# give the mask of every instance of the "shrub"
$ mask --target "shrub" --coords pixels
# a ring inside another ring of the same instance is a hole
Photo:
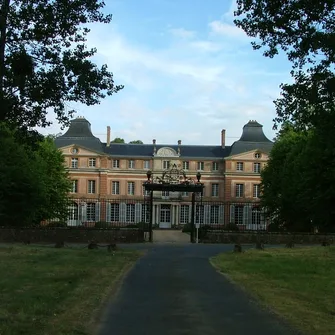
[[[53,228],[53,227],[57,228],[55,227],[67,227],[67,223],[62,221],[58,221],[54,222],[51,222],[47,225],[45,226],[48,227]]]
[[[225,225],[223,229],[227,231],[239,231],[239,227],[234,223],[228,223],[230,224]]]
[[[111,223],[103,221],[98,221],[100,222],[96,222],[94,227],[97,228],[109,228],[111,227]]]
[[[187,223],[183,226],[182,231],[183,232],[191,232],[191,223]]]

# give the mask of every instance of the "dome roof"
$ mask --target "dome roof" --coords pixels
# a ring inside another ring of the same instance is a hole
[[[57,147],[64,147],[69,145],[76,144],[92,150],[102,152],[102,144],[99,138],[95,137],[92,133],[91,129],[91,125],[88,120],[83,117],[78,117],[70,122],[70,126],[66,133],[59,137],[55,138],[55,143]]]
[[[263,126],[255,120],[251,120],[245,125],[244,125],[242,134],[239,140],[233,143],[230,155],[234,155],[249,151],[258,149],[266,152],[270,151],[274,143],[268,139],[263,132]]]

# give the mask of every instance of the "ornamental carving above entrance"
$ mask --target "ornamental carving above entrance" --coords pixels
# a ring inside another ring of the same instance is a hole
[[[171,148],[167,147],[163,147],[158,150],[155,156],[158,157],[179,157],[179,156],[175,150]]]

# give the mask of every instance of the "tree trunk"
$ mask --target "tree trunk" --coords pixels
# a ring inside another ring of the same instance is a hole
[[[9,11],[10,1],[10,0],[3,0],[2,7],[1,5],[0,20],[0,106],[2,107],[0,110],[0,121],[5,120],[6,110],[4,98],[4,88],[5,66],[5,49],[6,43],[7,21]]]

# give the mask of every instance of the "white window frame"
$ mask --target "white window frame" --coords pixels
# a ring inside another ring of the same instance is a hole
[[[120,220],[120,204],[118,203],[111,203],[110,206],[110,221],[113,222],[119,222]]]
[[[219,169],[219,163],[217,162],[213,162],[212,165],[212,171],[218,171]]]
[[[78,168],[79,163],[79,159],[77,158],[71,158],[71,168]]]
[[[204,171],[204,165],[205,165],[203,161],[198,161],[197,164],[197,170],[200,171]]]
[[[219,205],[211,205],[210,208],[210,224],[217,224],[219,223],[219,219],[220,207]]]
[[[96,180],[88,180],[88,194],[95,194],[97,190],[96,189]]]
[[[188,205],[181,205],[180,208],[180,222],[181,224],[185,224],[189,223],[190,215],[190,206]]]
[[[212,197],[218,197],[219,195],[219,185],[218,183],[214,183],[213,182],[211,191]]]
[[[71,191],[71,193],[78,193],[78,180],[76,179],[74,180],[72,180]]]
[[[113,159],[113,168],[120,168],[120,160],[118,159]]]
[[[244,162],[237,162],[236,165],[236,171],[244,171]]]
[[[256,198],[260,198],[260,184],[253,184],[253,197]]]
[[[149,160],[145,160],[143,163],[144,170],[145,169],[150,169],[150,161]]]
[[[162,191],[162,198],[164,199],[168,199],[170,195],[170,192],[168,191]]]
[[[112,195],[119,195],[120,193],[120,182],[118,181],[112,181]]]
[[[235,196],[236,198],[240,198],[244,197],[244,192],[245,190],[244,191],[244,187],[245,189],[244,184],[238,183],[235,186]]]
[[[182,192],[182,197],[189,197],[189,192]]]
[[[130,169],[134,169],[135,167],[135,161],[133,160],[129,160],[128,163],[128,168]]]
[[[96,167],[96,158],[89,158],[88,164],[90,168],[92,168]]]
[[[257,162],[255,163],[253,163],[253,169],[254,173],[260,173],[261,171],[261,163]]]
[[[127,194],[130,195],[135,195],[135,182],[131,181],[130,180],[127,184]]]
[[[183,170],[188,171],[189,169],[189,161],[183,161],[182,165],[183,169]]]
[[[135,223],[135,205],[136,204],[128,203],[126,205],[126,222],[129,223]]]
[[[86,204],[86,221],[93,222],[97,221],[96,220],[96,203],[91,202]]]
[[[170,161],[166,160],[165,159],[162,163],[162,169],[164,170],[168,170],[170,167]]]

